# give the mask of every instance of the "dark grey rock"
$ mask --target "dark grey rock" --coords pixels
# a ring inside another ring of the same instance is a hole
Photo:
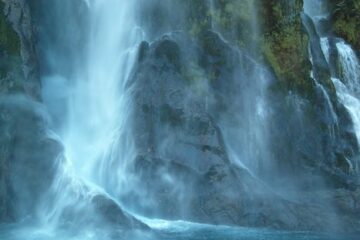
[[[337,216],[324,205],[305,202],[294,202],[274,192],[258,178],[230,161],[219,122],[224,116],[231,118],[230,110],[236,105],[235,96],[242,94],[243,88],[237,88],[233,86],[245,86],[244,78],[235,78],[241,52],[235,51],[217,34],[208,32],[197,42],[190,39],[182,32],[175,32],[161,38],[150,44],[141,44],[139,52],[139,60],[133,71],[129,87],[134,102],[131,128],[135,139],[135,145],[138,155],[128,173],[138,177],[133,183],[134,190],[121,195],[122,202],[135,211],[151,217],[173,219],[183,219],[208,223],[284,229],[311,230],[319,229],[326,230],[335,223]],[[249,61],[242,65],[243,77],[255,62],[246,56]],[[294,167],[294,171],[307,172],[305,168]],[[220,101],[228,107],[219,111]],[[323,177],[309,179],[309,185]],[[318,151],[315,144],[308,154]],[[209,77],[214,71],[218,73],[215,77]],[[281,131],[277,127],[274,131]]]
[[[68,179],[62,170],[64,162],[62,146],[55,136],[49,130],[47,113],[43,106],[27,97],[19,95],[0,97],[0,199],[0,223],[18,221],[26,217],[34,217],[43,212],[41,208],[49,207],[55,211],[60,211],[59,223],[75,226],[86,223],[98,227],[108,227],[132,229],[149,229],[146,225],[137,220],[129,214],[123,211],[118,203],[103,193],[95,191],[79,180],[73,179]],[[78,185],[73,185],[71,181],[78,181]],[[57,204],[61,200],[65,201]],[[66,179],[62,181],[58,179]]]
[[[20,47],[22,62],[22,69],[24,76],[23,83],[25,90],[29,95],[34,97],[38,99],[40,98],[40,85],[39,66],[37,60],[37,54],[35,48],[36,39],[35,41],[33,24],[29,6],[28,1],[24,0],[5,0],[4,3],[4,13],[7,19],[17,34],[19,38],[21,46]]]
[[[7,96],[0,99],[1,124],[0,125],[3,130],[0,134],[0,138],[2,142],[1,171],[1,175],[3,179],[3,190],[0,194],[5,194],[5,202],[7,206],[4,212],[11,219],[19,219],[32,213],[41,196],[51,185],[56,172],[55,161],[62,148],[60,144],[48,135],[46,115],[45,111],[41,105],[23,96]]]

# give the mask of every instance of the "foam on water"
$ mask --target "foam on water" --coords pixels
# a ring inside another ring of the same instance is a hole
[[[141,219],[154,229],[153,233],[135,232],[123,232],[98,231],[91,229],[82,229],[81,231],[71,232],[50,229],[16,225],[6,225],[0,227],[0,239],[5,240],[130,240],[218,240],[281,240],[356,240],[358,236],[350,235],[322,234],[303,232],[292,232],[278,231],[263,229],[257,229],[222,226],[216,226],[180,221],[169,221],[153,219]]]

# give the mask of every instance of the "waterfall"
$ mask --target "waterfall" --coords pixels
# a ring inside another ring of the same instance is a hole
[[[330,61],[330,49],[329,42],[327,37],[322,37],[321,39],[320,37],[320,42],[322,51],[324,54],[326,60],[329,65]]]
[[[359,98],[356,97],[350,92],[348,87],[337,78],[332,78],[332,80],[336,88],[337,94],[338,97],[340,101],[346,108],[350,114],[351,117],[354,125],[354,128],[358,142],[360,143],[360,102]]]
[[[328,4],[327,0],[305,0],[304,3],[304,11],[310,16],[316,19],[326,18],[328,15]]]
[[[339,100],[345,107],[348,111],[351,117],[358,142],[360,143],[360,97],[359,93],[360,75],[360,65],[354,50],[343,40],[341,39],[336,42],[336,49],[338,54],[338,58],[340,75],[340,79],[336,76],[332,76],[331,79],[336,89],[337,96]],[[328,9],[326,0],[319,0],[315,1],[304,1],[304,10],[313,20],[317,28],[319,20],[328,18]],[[320,39],[321,49],[329,66],[330,66],[330,49],[329,36],[322,36]]]
[[[355,53],[350,46],[343,41],[341,41],[335,44],[339,55],[339,60],[341,69],[342,77],[341,75],[342,81],[338,78],[334,77],[331,78],[335,86],[337,93],[338,98],[340,101],[346,108],[350,114],[354,125],[355,133],[357,137],[358,142],[360,143],[360,102],[359,87],[360,81],[359,77],[360,71],[360,66],[359,62]],[[321,42],[322,46],[325,56],[329,56],[329,43],[327,38],[323,38]]]
[[[356,138],[358,147],[360,143],[360,109],[359,80],[360,66],[355,51],[342,39],[329,35],[322,27],[324,22],[330,23],[330,12],[328,0],[315,0],[317,1],[304,0],[304,11],[312,19],[315,29],[316,34],[318,38],[317,40],[320,44],[320,49],[318,46],[318,51],[323,54],[331,77],[331,80],[335,88],[337,100],[344,108],[348,112],[352,126],[352,133]],[[346,162],[349,174],[357,173],[358,169],[358,161],[355,157],[355,160],[344,156],[344,162]],[[321,88],[323,93],[328,96],[326,91],[322,86],[317,83],[317,85]],[[337,119],[337,115],[333,109],[332,111]],[[332,129],[332,133],[335,133],[335,129]],[[335,60],[333,56],[338,56]],[[336,127],[344,127],[338,125]],[[312,58],[311,53],[310,54],[310,58]]]
[[[341,71],[343,76],[343,82],[336,78],[332,78],[337,90],[338,94],[340,100],[348,110],[351,115],[353,122],[358,142],[360,144],[360,88],[359,90],[360,82],[360,65],[356,55],[352,48],[347,44],[343,41],[336,43],[337,50],[339,55],[339,59],[341,67]]]
[[[65,77],[51,76],[44,79],[44,88],[43,93],[45,104],[49,106],[58,104],[60,100],[66,102],[62,118],[66,117],[57,132],[64,147],[64,158],[59,160],[59,170],[51,191],[56,195],[53,205],[46,203],[41,208],[50,210],[46,213],[45,221],[56,220],[69,205],[82,206],[99,192],[105,192],[111,196],[116,197],[131,186],[128,185],[127,164],[132,160],[134,152],[129,126],[128,118],[131,112],[131,104],[129,96],[131,91],[127,84],[137,52],[138,45],[143,39],[144,35],[141,29],[136,25],[135,12],[136,1],[110,0],[88,0],[87,4],[89,17],[89,23],[82,47],[85,53],[79,64],[72,73],[66,73],[72,79],[65,79]],[[65,90],[61,98],[51,93],[57,92],[60,86]],[[88,186],[83,185],[84,181]]]
[[[86,58],[83,65],[78,70],[70,91],[68,106],[68,119],[62,135],[66,156],[73,164],[79,175],[100,185],[109,184],[109,182],[103,182],[108,176],[97,176],[106,173],[105,169],[115,165],[119,168],[119,162],[124,161],[130,157],[132,152],[131,140],[126,132],[127,117],[130,111],[127,96],[126,84],[135,58],[137,45],[142,39],[142,33],[135,23],[134,13],[135,1],[107,0],[109,1],[93,0],[89,2],[90,14],[90,30],[86,45]],[[114,156],[112,147],[115,143],[118,155]],[[124,177],[122,173],[117,177]],[[111,159],[115,156],[119,159]]]
[[[9,199],[14,198],[14,208],[21,208],[24,201],[33,198],[32,191],[38,196],[28,203],[30,211],[24,211],[19,218],[33,217],[13,227],[24,231],[15,234],[0,225],[0,239],[193,239],[282,238],[291,240],[292,232],[275,235],[267,233],[268,228],[294,230],[294,236],[313,235],[305,231],[332,229],[338,222],[355,229],[356,216],[348,215],[358,207],[345,204],[344,214],[331,206],[355,201],[356,191],[341,188],[352,187],[349,175],[359,170],[354,156],[357,151],[354,130],[360,144],[360,63],[352,48],[344,41],[322,33],[318,22],[328,18],[327,0],[305,0],[304,11],[312,17],[302,16],[310,37],[309,56],[303,44],[294,45],[307,40],[299,26],[299,8],[302,1],[286,0],[271,3],[258,0],[230,1],[215,0],[197,1],[153,0],[40,0],[32,7],[39,29],[39,65],[42,84],[42,100],[50,116],[48,121],[42,121],[42,115],[20,114],[13,119],[7,113],[11,106],[0,112],[0,123],[7,123],[5,135],[14,135],[7,139],[4,157],[14,178],[14,183],[0,182],[0,187],[9,185]],[[24,193],[19,205],[13,190]],[[328,67],[333,65],[336,55],[338,67],[329,74]],[[18,121],[23,115],[33,119],[30,123]],[[21,152],[13,159],[11,144],[18,145],[13,152]],[[255,228],[249,235],[247,225]],[[35,145],[29,144],[33,139],[37,141]],[[0,165],[2,172],[9,170]],[[26,153],[34,157],[27,160]]]
[[[324,110],[324,115],[328,118],[326,119],[331,119],[329,130],[332,137],[336,136],[335,135],[335,128],[337,127],[338,123],[337,115],[334,108],[333,104],[325,86],[323,86],[323,82],[317,77],[318,68],[317,64],[325,65],[329,58],[329,54],[322,52],[322,48],[329,48],[325,43],[324,39],[319,37],[322,34],[318,32],[316,23],[320,20],[327,18],[327,2],[323,0],[318,0],[316,1],[304,1],[304,11],[311,19],[315,24],[315,29],[310,21],[304,15],[303,20],[306,28],[310,36],[309,53],[310,60],[312,67],[310,74],[311,77],[314,81],[317,88],[320,93],[320,95],[326,103],[326,107]],[[324,56],[326,58],[323,60]]]
[[[324,114],[327,118],[332,120],[331,125],[330,127],[329,125],[329,130],[332,137],[336,136],[335,135],[335,129],[338,124],[338,121],[336,112],[335,112],[333,104],[328,93],[324,87],[315,76],[314,71],[315,73],[315,65],[313,57],[313,53],[311,49],[311,46],[309,46],[309,59],[312,65],[312,69],[310,73],[310,77],[312,78],[315,83],[317,89],[320,93],[321,98],[322,97],[326,104],[326,108],[324,110]],[[326,55],[325,53],[325,57],[326,59]]]
[[[335,44],[339,55],[339,59],[341,70],[340,70],[344,81],[346,86],[348,87],[353,94],[357,95],[357,97],[360,97],[360,64],[354,51],[351,47],[343,41],[341,41]]]
[[[211,28],[212,30],[216,30],[215,26],[215,22],[214,18],[216,18],[216,9],[214,0],[209,0],[209,4],[207,5],[209,5],[211,20],[210,19],[211,23]]]

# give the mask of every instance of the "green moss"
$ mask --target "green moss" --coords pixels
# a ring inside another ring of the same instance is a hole
[[[11,27],[4,14],[4,4],[1,0],[0,3],[0,50],[6,51],[10,54],[20,55],[20,41],[18,36],[14,30]]]
[[[185,0],[176,0],[179,2],[179,6],[186,10],[185,11],[187,15],[186,26],[181,26],[183,27],[195,38],[199,36],[203,32],[211,28],[211,15],[208,8],[207,4],[203,1]]]
[[[264,61],[268,62],[272,67],[278,79],[278,87],[287,90],[293,90],[310,97],[313,95],[313,84],[310,78],[311,65],[309,61],[308,48],[309,40],[307,35],[303,32],[300,14],[302,7],[301,2],[297,1],[290,16],[288,10],[281,1],[267,1],[263,0],[262,11],[264,18],[262,23],[264,34],[261,40],[261,49],[264,56]]]
[[[295,0],[292,5],[288,1],[270,0],[246,0],[242,1],[234,0],[216,0],[216,10],[207,10],[205,16],[199,20],[192,23],[191,32],[193,36],[198,37],[209,27],[209,19],[211,19],[217,27],[221,29],[222,33],[226,39],[242,48],[247,48],[260,45],[260,55],[263,55],[263,60],[271,65],[278,79],[278,88],[286,90],[293,90],[305,95],[313,95],[314,89],[313,83],[310,77],[311,66],[308,53],[309,40],[307,34],[303,31],[300,14],[304,5],[302,0]],[[216,47],[211,38],[207,39],[201,39],[203,44],[205,51],[211,55],[221,58],[221,54]],[[259,28],[258,33],[254,33],[253,24],[258,19]],[[260,16],[256,20],[256,15]],[[214,75],[216,79],[216,73]]]
[[[333,30],[336,35],[342,37],[354,47],[358,51],[360,51],[360,30],[359,32],[360,26],[360,0],[349,0],[345,1],[337,0],[330,0],[332,12],[333,26]]]
[[[256,0],[245,0],[241,1],[235,0],[218,0],[217,9],[211,13],[211,18],[213,19],[214,25],[221,29],[223,34],[225,38],[241,47],[251,46],[254,42],[258,40],[254,31],[257,31],[253,28],[255,27],[254,23],[256,23],[256,17],[258,14],[257,4]]]
[[[4,3],[0,0],[0,92],[17,92],[23,90],[23,81],[22,83],[23,75],[22,68],[21,49],[20,40],[16,32],[12,28],[9,22],[8,22],[4,13]]]
[[[189,85],[192,92],[199,96],[206,96],[208,93],[208,82],[213,80],[215,77],[210,73],[207,74],[196,62],[192,61],[190,61],[187,65],[183,67],[182,71],[182,75]]]
[[[23,81],[22,62],[21,58],[18,56],[14,56],[4,55],[0,57],[0,92],[15,92],[22,91],[23,89]]]
[[[360,27],[359,23],[356,22],[352,20],[342,19],[338,19],[334,24],[334,31],[340,36],[341,36],[354,45],[355,45],[359,44],[356,42],[358,41],[360,37],[359,32]]]
[[[179,109],[174,109],[170,106],[167,104],[165,104],[161,106],[160,111],[160,118],[162,122],[167,123],[174,127],[181,126],[184,122],[184,116],[183,118],[184,113],[183,110]]]
[[[223,8],[224,10],[224,15],[227,16],[231,16],[233,20],[238,21],[250,21],[254,18],[253,14],[255,9],[253,9],[255,5],[255,0],[251,0],[235,1],[232,0],[225,3]]]
[[[204,31],[208,29],[208,22],[207,20],[203,20],[199,22],[193,22],[195,23],[191,24],[190,31],[189,31],[191,36],[195,38],[196,38],[201,35]]]

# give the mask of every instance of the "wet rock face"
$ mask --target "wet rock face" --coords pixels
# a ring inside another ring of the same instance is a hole
[[[5,36],[10,36],[12,39],[8,39],[10,46],[7,44],[2,45],[4,51],[0,54],[8,58],[3,61],[10,61],[11,65],[6,67],[8,68],[3,71],[9,72],[4,79],[8,83],[10,90],[23,90],[31,96],[35,98],[39,99],[40,95],[40,81],[38,71],[37,57],[35,47],[35,38],[33,32],[33,25],[28,2],[23,0],[8,0],[0,2],[0,9],[2,13],[1,19],[1,24],[6,26],[9,30],[5,33],[1,33]],[[13,34],[9,32],[13,30]]]
[[[61,150],[60,144],[48,137],[46,127],[45,113],[39,104],[33,102],[25,97],[14,96],[12,97],[1,97],[0,104],[0,125],[2,130],[0,134],[1,146],[1,163],[0,167],[1,173],[1,199],[5,199],[2,207],[1,216],[2,220],[13,220],[18,219],[33,213],[35,207],[39,201],[42,194],[48,190],[55,176],[55,165],[57,156]]]
[[[349,172],[348,164],[346,159],[350,159],[355,162],[358,149],[355,136],[350,117],[342,105],[338,101],[336,94],[335,88],[330,78],[331,71],[322,51],[320,44],[320,38],[315,29],[314,23],[309,17],[303,14],[302,19],[304,27],[308,33],[313,66],[312,71],[313,79],[307,79],[312,86],[307,89],[307,97],[296,91],[283,94],[274,91],[271,97],[272,106],[274,110],[270,122],[271,126],[270,129],[272,138],[271,149],[276,156],[275,160],[278,165],[274,170],[280,172],[282,176],[288,175],[290,182],[298,182],[301,188],[317,188],[321,186],[326,187],[343,187],[351,185],[350,182],[354,182],[354,174]]]
[[[303,9],[303,0],[298,0],[290,1],[260,0],[260,19],[263,32],[261,44],[261,49],[263,54],[270,66],[274,69],[278,82],[278,88],[298,92],[307,98],[311,98],[313,93],[313,86],[309,74],[311,67],[309,60],[309,54],[308,50],[309,38],[303,28],[301,18],[301,13]]]
[[[85,223],[95,227],[108,227],[130,229],[148,229],[147,226],[122,210],[118,203],[101,192],[95,194],[85,183],[78,186],[72,184],[70,179],[62,185],[54,182],[58,178],[65,178],[60,176],[63,163],[63,150],[61,144],[49,133],[46,111],[42,105],[31,100],[27,97],[19,95],[0,97],[0,206],[0,223],[18,221],[27,217],[35,217],[40,208],[51,207],[55,211],[61,211],[59,222],[78,226]],[[64,196],[68,196],[67,202],[56,205],[51,201],[64,200]],[[57,196],[54,188],[59,191]],[[58,207],[68,205],[63,209]]]
[[[331,15],[333,23],[333,31],[335,35],[340,37],[344,39],[353,46],[359,57],[360,51],[360,34],[358,30],[360,27],[360,4],[359,0],[349,0],[345,1],[335,0],[330,0],[329,3],[330,3]]]
[[[221,142],[218,129],[207,112],[206,108],[211,106],[211,94],[205,93],[208,84],[205,76],[199,76],[198,80],[186,79],[186,75],[188,70],[183,60],[196,64],[197,59],[189,59],[185,60],[189,56],[184,56],[180,49],[178,44],[172,39],[163,39],[153,43],[147,51],[145,59],[141,61],[135,70],[133,82],[135,89],[134,95],[135,105],[135,120],[134,124],[135,134],[135,140],[138,147],[138,151],[142,154],[150,155],[162,158],[169,158],[179,163],[187,165],[197,171],[205,173],[211,164],[224,162],[224,147]],[[183,156],[186,151],[190,158]],[[207,158],[205,161],[203,154],[207,154]],[[198,158],[196,162],[190,160]],[[191,81],[199,81],[198,83]]]
[[[112,199],[102,194],[99,194],[92,198],[91,203],[95,212],[95,216],[100,216],[100,220],[99,225],[102,221],[112,225],[114,228],[119,227],[130,230],[131,229],[136,229],[149,230],[149,227],[122,210],[120,206]],[[90,217],[90,215],[87,216]]]
[[[72,183],[64,181],[66,185],[62,186],[59,192],[51,198],[47,198],[45,204],[42,206],[51,206],[56,213],[54,217],[54,215],[49,216],[51,221],[55,221],[58,226],[74,230],[85,228],[94,229],[108,229],[109,231],[126,230],[130,231],[135,229],[142,230],[150,230],[148,226],[137,219],[130,214],[123,210],[121,206],[113,199],[103,192],[98,192],[80,181],[78,183],[76,188],[75,186],[69,187]],[[56,202],[59,199],[66,200],[65,202]],[[70,181],[74,181],[74,179],[69,179]],[[50,202],[54,200],[55,202]]]
[[[199,65],[200,50],[184,33],[175,33],[150,44],[144,54],[144,43],[140,47],[141,60],[135,68],[132,80],[133,87],[134,111],[133,131],[135,138],[136,149],[139,154],[136,159],[135,170],[142,178],[144,183],[143,188],[150,200],[157,201],[160,214],[145,207],[144,211],[168,217],[175,218],[191,203],[193,198],[197,198],[196,189],[206,177],[210,181],[220,180],[223,176],[215,170],[223,168],[229,162],[220,129],[208,111],[212,106],[213,91],[207,80],[205,71]],[[198,79],[191,79],[190,71],[198,71]],[[193,208],[183,215],[191,214]],[[188,192],[187,196],[179,196]],[[223,172],[225,176],[229,169]],[[189,48],[184,48],[185,44]]]
[[[225,117],[231,118],[229,111],[233,110],[239,95],[243,94],[244,88],[240,87],[246,80],[244,71],[251,69],[250,64],[240,67],[239,52],[236,51],[217,34],[212,32],[204,33],[203,38],[196,42],[183,33],[177,32],[163,37],[150,44],[145,42],[140,44],[138,61],[134,69],[129,88],[132,92],[132,98],[134,102],[132,128],[137,155],[129,174],[137,175],[134,190],[122,195],[122,202],[134,210],[149,216],[171,219],[188,219],[207,223],[269,227],[284,229],[324,229],[336,216],[320,205],[316,208],[305,204],[293,203],[276,195],[246,170],[232,163],[229,158],[219,121]],[[303,150],[314,158],[314,154],[322,144],[321,136],[316,139],[316,127],[309,129],[304,141],[316,142],[310,149]],[[297,154],[301,153],[291,151],[285,156],[300,160],[283,166],[285,171],[293,166],[293,171],[307,172],[307,166]],[[274,134],[282,131],[285,135],[281,137],[283,141],[299,137],[298,135],[288,136],[278,116],[274,121]],[[309,175],[309,186],[323,177],[320,173],[318,179]],[[275,108],[285,121],[290,121],[282,109]],[[235,75],[239,68],[243,71],[243,75]],[[314,164],[314,170],[319,171],[319,165]],[[298,127],[297,123],[293,121],[294,127]],[[314,219],[314,215],[320,216]]]
[[[5,4],[2,2],[0,2],[0,26],[1,30],[0,47],[0,92],[4,93],[16,91],[20,91],[23,89],[22,82],[22,70],[21,72],[22,65],[20,53],[20,42],[18,36],[12,27],[7,18],[4,14],[4,8]]]
[[[194,188],[190,183],[200,181],[201,176],[207,173],[213,165],[224,165],[228,160],[226,156],[225,148],[219,128],[208,113],[207,109],[211,103],[211,95],[207,98],[208,84],[204,74],[198,65],[197,50],[193,43],[183,33],[176,33],[171,37],[165,37],[151,44],[144,53],[145,43],[141,44],[140,52],[141,60],[135,68],[132,82],[134,90],[133,96],[134,102],[134,110],[133,133],[138,154],[135,165],[135,172],[142,176],[144,180],[144,190],[149,196],[148,201],[157,201],[162,216],[176,218],[184,207],[184,201],[189,202],[192,197]],[[186,77],[193,77],[187,72],[199,70],[198,79],[191,79]],[[144,211],[155,214],[156,210],[145,207]],[[187,43],[189,52],[184,52],[182,47]],[[189,196],[179,196],[187,191],[189,192]],[[187,69],[190,63],[194,69]]]
[[[53,66],[39,65],[36,58],[43,53],[41,48],[38,44],[35,52],[36,43],[34,33],[38,36],[49,30],[45,20],[47,15],[42,12],[51,1],[0,0],[0,95],[0,223],[18,221],[27,217],[33,217],[38,214],[37,210],[46,206],[51,205],[53,200],[59,198],[54,191],[53,181],[58,177],[63,161],[63,150],[61,145],[49,131],[47,112],[41,104],[32,99],[40,99],[40,78],[38,72],[40,67],[44,73]],[[81,193],[67,182],[67,186],[63,186],[62,197],[67,194],[81,201],[74,201],[66,209],[53,209],[62,212],[60,221],[70,223],[74,226],[80,226],[79,218],[94,227],[107,227],[133,229],[147,229],[147,226],[123,211],[116,201],[101,193],[91,196]],[[64,1],[55,1],[68,7],[72,4]],[[81,12],[84,8],[84,2],[78,1],[83,3],[79,8],[72,8]],[[82,184],[82,190],[90,191],[86,185]],[[33,27],[36,22],[37,32]],[[49,197],[45,203],[44,196]],[[47,32],[53,37],[52,32]]]

